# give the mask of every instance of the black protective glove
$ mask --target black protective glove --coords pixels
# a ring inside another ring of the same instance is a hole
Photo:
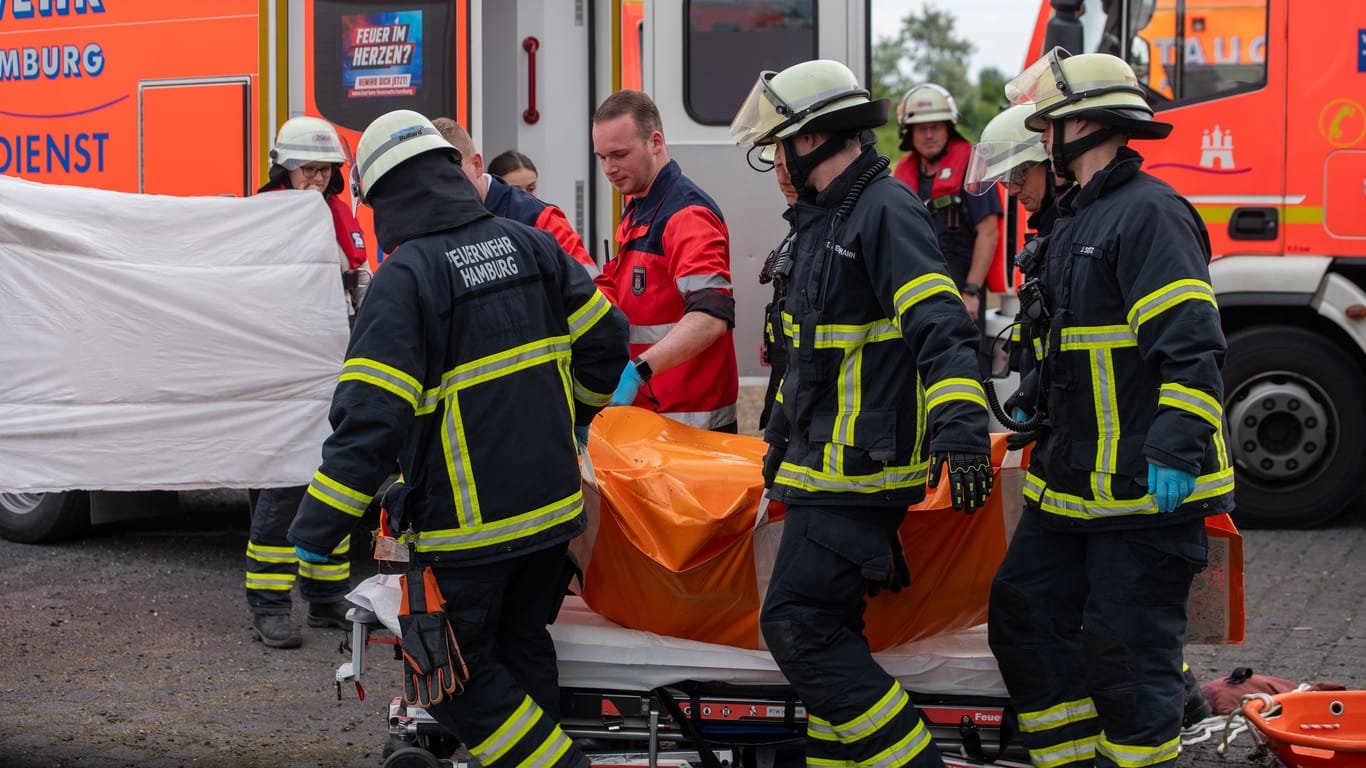
[[[784,458],[787,447],[787,442],[770,444],[763,460],[762,475],[764,483],[764,488],[771,488]]]
[[[1006,437],[1006,445],[1008,450],[1021,450],[1032,443],[1037,439],[1037,432],[1033,430],[1009,433]]]
[[[403,598],[398,617],[401,634],[401,649],[404,662],[404,701],[408,704],[428,708],[463,692],[469,674],[452,628],[444,611],[444,602],[431,569],[415,566],[415,557],[410,562],[410,568],[401,578]]]
[[[894,530],[888,534],[892,565],[891,573],[888,580],[883,582],[868,580],[867,593],[869,597],[875,597],[884,588],[893,593],[898,593],[904,588],[911,584],[911,578],[908,566],[900,540],[898,531]]]
[[[937,488],[941,466],[947,464],[953,508],[971,514],[984,505],[993,488],[994,477],[990,456],[981,454],[947,451],[930,454],[928,488]]]

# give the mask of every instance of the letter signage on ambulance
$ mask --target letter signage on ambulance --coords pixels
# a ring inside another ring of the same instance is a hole
[[[422,83],[422,11],[411,10],[346,16],[342,16],[342,75],[344,92],[352,99],[413,96]]]

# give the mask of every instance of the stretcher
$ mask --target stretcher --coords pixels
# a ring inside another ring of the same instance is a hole
[[[1259,746],[1274,753],[1287,768],[1366,768],[1366,691],[1296,691],[1274,695],[1261,693],[1246,696],[1241,710]]]
[[[695,430],[639,408],[611,408],[596,417],[583,467],[587,531],[570,545],[583,571],[578,594],[568,597],[550,631],[556,645],[562,694],[561,726],[599,766],[627,765],[708,768],[801,765],[806,712],[763,645],[757,619],[781,533],[783,509],[764,500],[760,470],[765,444],[756,438]],[[986,609],[990,583],[1018,519],[1026,455],[1007,451],[1003,435],[995,435],[992,456],[997,486],[986,506],[970,516],[951,510],[946,482],[910,511],[899,533],[912,571],[911,587],[869,599],[864,630],[876,660],[910,692],[946,762],[959,766],[1029,764],[1007,706],[1007,692],[986,641]],[[1211,569],[1192,597],[1192,637],[1208,642],[1239,642],[1242,634],[1241,540],[1225,519],[1211,530]],[[372,642],[397,643],[400,589],[397,575],[379,575],[354,590],[352,658],[337,669],[336,684],[360,683]],[[459,741],[419,708],[406,706],[396,696],[390,706],[385,768],[432,768],[455,753]]]

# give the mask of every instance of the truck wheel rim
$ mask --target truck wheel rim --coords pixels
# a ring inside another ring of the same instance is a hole
[[[1232,452],[1237,466],[1255,478],[1282,483],[1297,480],[1310,474],[1332,453],[1334,437],[1337,433],[1335,415],[1323,405],[1327,401],[1321,390],[1311,382],[1289,373],[1278,372],[1260,376],[1246,382],[1231,396],[1227,410]]]

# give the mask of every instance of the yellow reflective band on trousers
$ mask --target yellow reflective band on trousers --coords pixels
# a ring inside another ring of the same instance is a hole
[[[1036,733],[1062,726],[1094,719],[1097,715],[1093,700],[1090,697],[1058,704],[1043,710],[1019,713],[1018,720],[1021,733]]]
[[[282,573],[270,573],[247,571],[245,581],[245,587],[250,590],[277,591],[289,591],[294,585],[296,577],[294,572]]]
[[[822,741],[837,741],[842,744],[852,746],[859,742],[878,736],[881,731],[896,721],[897,717],[911,704],[909,696],[899,684],[894,682],[889,691],[860,716],[840,724],[835,724],[814,715],[808,715],[807,736]],[[912,729],[886,748],[865,759],[857,761],[814,761],[808,757],[808,765],[853,765],[870,768],[894,768],[907,765],[931,743],[931,737],[923,722],[917,718]]]
[[[576,491],[571,495],[563,499],[519,515],[471,527],[418,532],[415,546],[418,551],[456,551],[477,548],[512,541],[530,536],[555,526],[573,521],[583,511],[582,491]]]
[[[937,273],[929,273],[909,281],[896,291],[894,295],[894,306],[899,318],[903,316],[918,303],[933,295],[943,292],[951,294],[961,300],[961,296],[951,278],[946,275]]]
[[[1136,335],[1144,323],[1177,305],[1186,301],[1208,301],[1217,311],[1218,306],[1212,287],[1205,281],[1193,279],[1184,279],[1170,283],[1147,295],[1134,303],[1127,316],[1127,322]]]
[[[479,527],[481,520],[479,497],[471,468],[464,420],[459,400],[461,391],[540,365],[566,366],[571,356],[569,336],[557,336],[521,345],[459,365],[443,375],[440,390],[440,399],[446,409],[441,437],[456,514],[462,528],[473,531]],[[565,398],[572,398],[572,392],[565,390]]]
[[[1093,764],[1096,748],[1096,737],[1089,737],[1081,739],[1065,741],[1049,747],[1029,749],[1030,760],[1034,768],[1058,768],[1073,764],[1089,766]]]
[[[543,711],[533,702],[529,696],[525,696],[522,703],[497,730],[482,742],[469,749],[484,766],[505,765],[498,761],[524,740],[544,715]],[[519,768],[534,768],[554,764],[570,747],[570,742],[558,725],[552,724],[552,731],[532,752],[527,758],[519,762],[505,764]]]
[[[980,382],[966,378],[949,378],[936,383],[929,387],[925,393],[925,402],[927,411],[932,412],[938,407],[953,401],[965,401],[977,404],[985,411],[988,407],[984,390]]]
[[[422,391],[421,384],[412,376],[394,367],[367,358],[352,358],[345,361],[338,382],[358,381],[370,384],[397,396],[410,404],[416,411]]]
[[[1107,758],[1120,768],[1145,768],[1176,760],[1179,753],[1180,738],[1176,737],[1161,745],[1151,746],[1122,745],[1111,741],[1102,732],[1096,750],[1097,756]]]
[[[281,564],[291,564],[297,561],[296,551],[293,546],[269,546],[256,543],[248,540],[247,555],[250,559],[264,563]]]
[[[1230,464],[1224,431],[1224,414],[1222,406],[1214,397],[1202,391],[1176,383],[1166,383],[1161,386],[1159,396],[1159,407],[1165,406],[1182,410],[1206,421],[1214,430],[1213,438],[1216,445],[1220,469],[1227,468]]]
[[[854,761],[846,760],[818,758],[808,756],[806,759],[806,766],[810,767],[829,768],[857,768],[858,764]]]
[[[324,474],[318,470],[308,488],[308,494],[325,504],[354,517],[361,518],[374,497],[348,487]]]
[[[1138,514],[1159,514],[1154,496],[1150,495],[1135,499],[1088,499],[1046,488],[1044,479],[1028,471],[1024,491],[1026,498],[1038,503],[1042,511],[1078,519],[1096,519]],[[1232,467],[1197,477],[1195,488],[1184,503],[1188,503],[1216,497],[1234,491],[1234,472]]]

